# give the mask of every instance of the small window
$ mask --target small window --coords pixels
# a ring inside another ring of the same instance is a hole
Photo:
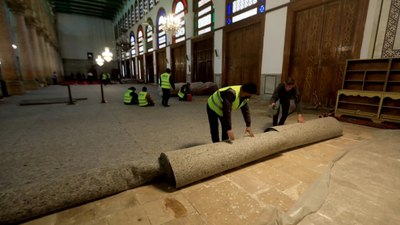
[[[152,52],[154,50],[153,47],[153,25],[151,20],[150,19],[147,21],[148,25],[146,27],[146,46],[147,52]]]
[[[215,15],[214,14],[214,8],[212,0],[198,0],[196,1],[194,10],[195,14],[194,25],[195,35],[201,35],[208,32],[212,31],[214,28]]]
[[[139,55],[143,55],[144,51],[144,39],[143,30],[142,26],[139,26],[138,31],[138,47]]]
[[[167,37],[165,31],[161,29],[161,27],[166,21],[166,13],[164,9],[160,9],[158,13],[157,22],[157,37],[158,49],[160,49],[166,47],[167,41]]]
[[[136,55],[136,46],[135,37],[133,32],[131,32],[130,35],[130,39],[131,51],[130,49],[131,58],[134,58]]]
[[[229,25],[247,18],[260,14],[265,12],[265,0],[227,0],[226,7],[226,24]]]
[[[176,18],[179,22],[180,20],[180,26],[179,30],[175,33],[174,38],[173,36],[174,43],[177,43],[185,40],[185,36],[186,32],[185,27],[185,22],[184,17],[187,12],[187,4],[186,0],[175,0],[174,2],[173,9],[175,20]]]

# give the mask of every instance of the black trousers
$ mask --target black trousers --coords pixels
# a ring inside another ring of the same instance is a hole
[[[282,125],[284,124],[288,116],[290,104],[290,101],[282,101],[281,99],[280,104],[281,106],[278,110],[276,114],[276,115],[273,116],[273,126]],[[280,110],[280,108],[282,108],[282,115],[279,121],[279,124],[278,122]]]
[[[163,92],[162,99],[162,104],[163,106],[167,106],[168,104],[168,103],[170,96],[170,89],[168,89],[162,88],[162,94]]]
[[[209,122],[211,137],[213,143],[219,142],[220,141],[219,136],[219,127],[218,120],[220,121],[222,129],[222,140],[226,140],[230,139],[228,137],[226,124],[225,119],[214,112],[207,104],[207,113]]]

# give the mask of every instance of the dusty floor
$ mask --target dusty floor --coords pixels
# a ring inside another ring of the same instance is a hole
[[[18,96],[0,104],[2,129],[2,156],[2,169],[10,165],[15,165],[0,173],[2,188],[8,188],[32,182],[36,179],[51,179],[65,173],[70,174],[98,166],[110,166],[129,160],[148,160],[151,164],[161,151],[176,149],[210,142],[205,107],[206,96],[195,97],[193,102],[179,102],[175,99],[171,100],[171,108],[162,108],[159,103],[153,108],[141,108],[121,105],[120,100],[123,92],[129,85],[106,86],[107,104],[100,104],[96,87],[73,87],[77,93],[75,97],[88,97],[88,100],[79,102],[74,106],[58,105],[34,106],[21,110],[15,104],[25,96]],[[182,188],[177,190],[162,178],[143,186],[49,215],[24,223],[28,225],[98,224],[102,225],[149,224],[153,225],[162,224],[265,224],[276,215],[276,210],[287,211],[325,170],[333,159],[352,149],[354,145],[371,140],[378,129],[346,123],[342,123],[344,132],[342,137],[303,147],[272,156]],[[266,101],[255,98],[251,106],[254,133],[260,133],[270,125],[270,119],[266,114]],[[233,121],[235,131],[239,139],[244,129],[244,123],[240,113],[235,113]],[[57,128],[51,124],[61,120],[64,133],[56,134]],[[59,87],[50,87],[37,96],[50,92],[59,93]],[[48,153],[52,148],[44,146],[55,145],[61,149],[57,154]],[[304,114],[307,121],[318,117],[315,113],[309,112]],[[160,102],[156,87],[149,92]],[[33,125],[42,123],[49,124],[37,130]],[[291,115],[286,123],[295,123],[295,117]],[[33,150],[37,151],[35,156],[25,153]],[[32,115],[23,114],[23,110],[28,110]],[[394,204],[394,208],[400,209],[399,204]],[[17,152],[9,149],[16,146]],[[25,162],[36,162],[31,166]],[[62,142],[52,142],[56,138]],[[126,151],[127,148],[135,151]],[[9,132],[5,135],[6,128]]]
[[[272,219],[276,212],[275,209],[287,211],[322,173],[333,159],[344,153],[346,149],[358,143],[371,139],[371,133],[375,129],[349,124],[343,124],[344,136],[331,140],[285,152],[219,175],[178,190],[162,180],[77,207],[53,214],[25,223],[25,225],[97,224],[112,225],[139,224],[149,224],[153,225],[166,224],[213,224],[217,225],[226,224],[264,224]]]

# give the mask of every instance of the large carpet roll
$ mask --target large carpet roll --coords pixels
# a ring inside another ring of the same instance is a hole
[[[301,124],[300,123],[274,127],[270,128],[270,132],[258,134],[254,137],[248,137],[236,140],[231,143],[222,142],[197,146],[185,149],[171,151],[160,154],[160,164],[169,179],[174,183],[176,187],[181,187],[219,173],[285,150],[337,137],[342,135],[342,129],[339,122],[335,118],[329,117],[319,119],[311,120]]]

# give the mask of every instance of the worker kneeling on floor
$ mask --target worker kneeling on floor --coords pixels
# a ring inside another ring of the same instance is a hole
[[[190,83],[186,83],[188,84],[183,85],[180,89],[178,93],[178,97],[180,101],[192,101],[192,93],[190,87]]]
[[[139,102],[139,106],[144,107],[149,106],[153,106],[155,105],[154,102],[151,97],[150,94],[147,93],[147,87],[143,87],[141,92],[139,92],[138,96]]]

